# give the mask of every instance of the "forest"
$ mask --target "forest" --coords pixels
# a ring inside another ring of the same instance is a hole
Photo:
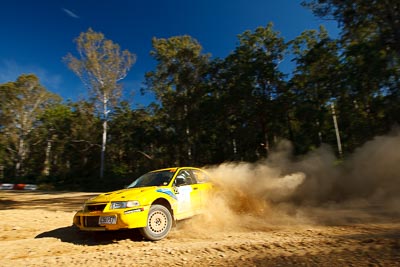
[[[359,147],[376,136],[387,133],[400,124],[400,2],[395,0],[366,1],[309,0],[302,4],[318,17],[337,21],[341,32],[337,38],[332,38],[324,27],[305,31],[293,40],[285,40],[272,23],[239,33],[235,49],[225,58],[216,58],[203,51],[201,44],[195,38],[186,35],[167,38],[153,38],[151,54],[157,66],[145,74],[142,92],[154,94],[156,101],[142,108],[133,108],[131,103],[124,98],[123,80],[135,61],[135,55],[92,29],[80,34],[76,41],[79,58],[66,52],[65,65],[79,77],[89,90],[89,98],[75,101],[66,101],[43,86],[35,74],[21,74],[17,79],[0,85],[0,182],[29,183],[39,184],[43,189],[98,190],[106,188],[120,188],[145,172],[159,168],[175,166],[203,166],[235,161],[255,162],[267,158],[281,140],[290,140],[294,157],[303,155],[325,144],[329,145],[336,154],[338,164]],[[280,67],[283,61],[291,61],[293,68],[290,73],[284,73]]]

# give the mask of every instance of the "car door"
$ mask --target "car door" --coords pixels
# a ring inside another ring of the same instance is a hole
[[[196,186],[198,202],[198,208],[197,208],[199,212],[204,211],[207,207],[210,191],[211,193],[212,186],[209,179],[210,179],[207,173],[199,169],[193,169],[192,171],[192,175],[196,181]]]
[[[189,169],[180,170],[175,179],[175,186],[176,194],[178,203],[177,206],[177,216],[179,220],[185,218],[190,217],[198,213],[201,205],[201,198],[196,180],[194,179],[193,175]],[[181,182],[183,178],[184,182]],[[180,183],[176,183],[178,181]]]
[[[201,191],[202,188],[200,184],[199,184],[192,171],[192,170],[187,171],[190,173],[190,185],[192,189],[191,193],[191,197],[192,207],[193,214],[197,214],[200,213],[202,205],[202,194],[201,196],[202,190]]]

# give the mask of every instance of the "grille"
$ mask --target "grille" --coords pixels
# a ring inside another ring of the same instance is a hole
[[[85,227],[100,227],[98,223],[99,221],[99,216],[85,216],[83,222]]]
[[[86,207],[87,211],[91,212],[96,211],[103,211],[106,206],[106,204],[99,204],[97,205],[87,205]]]

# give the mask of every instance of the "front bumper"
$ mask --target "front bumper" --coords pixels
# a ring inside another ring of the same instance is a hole
[[[77,226],[80,230],[89,231],[95,231],[118,230],[123,229],[142,228],[147,225],[147,220],[149,209],[148,205],[147,207],[133,208],[124,209],[106,212],[97,211],[93,212],[78,211],[75,215],[73,219],[73,224]],[[99,224],[99,218],[102,216],[116,216],[116,224]]]

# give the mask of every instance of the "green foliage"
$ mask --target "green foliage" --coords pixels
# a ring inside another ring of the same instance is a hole
[[[400,93],[399,89],[400,83],[400,2],[392,0],[367,1],[363,0],[349,1],[325,0],[312,0],[304,3],[318,16],[337,20],[342,30],[339,41],[341,45],[342,79],[342,89],[338,99],[340,108],[344,135],[348,137],[345,143],[350,151],[374,136],[388,131],[394,124],[400,124],[400,109],[398,104],[400,100]]]
[[[296,151],[302,153],[306,152],[313,147],[317,147],[324,143],[330,143],[334,144],[335,140],[330,140],[329,136],[332,135],[332,118],[330,115],[329,103],[336,100],[340,94],[342,87],[342,67],[339,51],[340,47],[337,41],[330,39],[328,34],[325,28],[320,27],[319,31],[313,30],[309,30],[304,32],[290,43],[294,54],[294,59],[296,66],[293,76],[290,81],[290,89],[293,101],[293,114],[298,120],[293,136]],[[300,118],[307,118],[305,121]]]
[[[57,103],[61,98],[49,92],[40,84],[39,80],[35,75],[31,74],[25,75],[25,74],[18,77],[15,82],[10,82],[0,85],[0,99],[1,115],[0,119],[1,125],[0,129],[2,136],[1,140],[2,144],[2,154],[4,155],[3,164],[7,164],[5,167],[7,172],[17,177],[21,177],[27,175],[29,166],[25,166],[32,146],[33,146],[32,140],[36,134],[36,130],[40,122],[40,118],[47,108]],[[12,167],[15,171],[10,171]]]
[[[213,76],[213,85],[217,91],[213,92],[217,97],[215,104],[219,114],[218,122],[220,127],[218,135],[222,136],[221,142],[226,143],[225,147],[230,149],[225,154],[232,155],[228,159],[237,160],[256,160],[267,155],[277,136],[285,136],[286,126],[279,127],[285,123],[287,110],[280,103],[286,89],[283,73],[279,71],[278,67],[283,58],[286,47],[284,40],[273,30],[272,23],[264,27],[259,27],[253,32],[247,31],[238,36],[239,44],[236,48],[225,60],[214,65]]]
[[[105,99],[115,104],[121,93],[121,88],[118,82],[126,77],[128,71],[135,61],[135,55],[126,50],[121,51],[119,45],[110,40],[106,39],[102,33],[96,32],[89,28],[87,32],[82,32],[79,37],[75,39],[75,41],[80,58],[75,57],[69,53],[64,59],[68,66],[83,82],[88,88],[94,97],[102,104]]]
[[[110,40],[106,39],[102,33],[96,32],[89,28],[87,32],[81,33],[79,37],[75,40],[80,57],[79,59],[70,54],[65,57],[64,60],[72,71],[78,76],[89,89],[99,108],[103,122],[103,129],[101,153],[100,178],[104,176],[105,155],[107,139],[108,123],[108,115],[114,105],[115,106],[121,94],[122,87],[118,82],[125,78],[130,68],[135,63],[135,55],[126,50],[121,51],[119,45]]]
[[[199,105],[204,94],[203,87],[204,79],[208,64],[208,55],[203,55],[201,46],[196,40],[189,36],[180,36],[167,39],[159,39],[153,38],[153,50],[151,53],[158,63],[155,70],[146,74],[147,90],[154,92],[161,105],[157,112],[157,120],[160,131],[163,133],[168,152],[172,157],[166,161],[173,165],[184,165],[191,164],[196,161],[196,153],[195,140],[199,134],[198,129],[198,124],[194,119],[197,115],[199,111]]]
[[[200,166],[228,161],[256,161],[268,156],[280,139],[288,139],[294,144],[294,154],[304,154],[324,144],[336,147],[336,137],[331,106],[335,105],[335,113],[345,156],[374,136],[388,131],[392,126],[400,123],[400,92],[399,19],[399,4],[395,1],[361,1],[312,0],[306,2],[316,14],[324,17],[331,16],[339,22],[342,31],[339,39],[332,39],[326,29],[306,30],[293,40],[285,41],[271,24],[238,34],[238,44],[226,58],[213,58],[203,52],[201,44],[191,36],[178,36],[165,39],[154,38],[151,54],[157,62],[155,69],[146,73],[145,91],[151,91],[156,97],[156,103],[135,110],[129,102],[119,102],[120,89],[119,80],[125,77],[135,57],[127,51],[121,51],[119,46],[90,29],[76,39],[80,60],[69,54],[65,59],[69,66],[91,89],[91,101],[82,101],[61,103],[58,98],[45,90],[34,75],[23,75],[13,82],[0,85],[0,165],[4,166],[4,174],[9,181],[30,181],[42,184],[42,188],[57,189],[106,190],[121,188],[143,173],[154,169],[175,165],[193,165]],[[105,179],[99,180],[96,171],[102,164],[97,155],[105,150],[105,141],[108,141]],[[295,66],[293,72],[285,74],[280,69],[280,62],[292,58]],[[22,141],[22,150],[18,150]]]

